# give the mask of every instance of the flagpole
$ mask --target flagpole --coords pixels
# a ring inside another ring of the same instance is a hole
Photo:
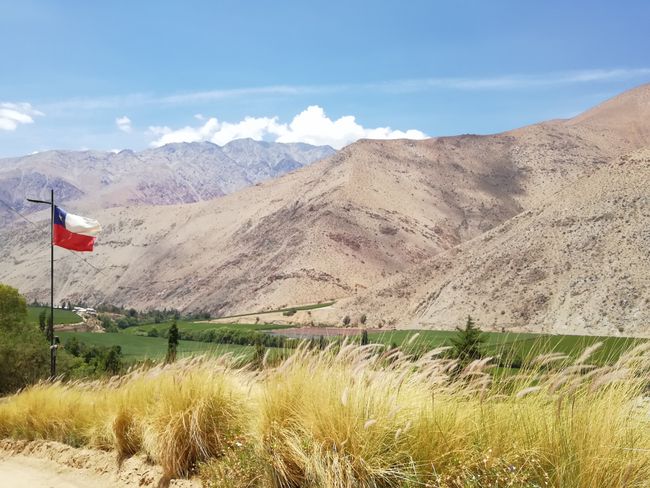
[[[47,330],[50,341],[50,379],[54,379],[56,375],[56,351],[58,347],[54,334],[54,272],[53,268],[54,258],[54,223],[55,213],[54,190],[51,188],[51,197],[50,201],[27,198],[27,201],[34,203],[47,204],[51,206],[51,223],[50,227],[51,233],[51,254],[50,291],[50,318]]]
[[[51,342],[50,345],[50,375],[51,379],[54,379],[56,375],[56,347],[54,333],[54,271],[53,267],[54,259],[54,219],[55,213],[54,190],[51,188],[51,269],[51,284],[51,302],[50,306],[51,320],[49,324],[49,334]]]

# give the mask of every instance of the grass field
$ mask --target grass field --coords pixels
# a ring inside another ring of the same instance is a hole
[[[75,313],[69,310],[55,309],[54,310],[55,325],[66,324],[70,324],[82,322],[82,318]],[[39,316],[42,310],[45,309],[48,315],[50,311],[50,307],[46,307],[28,306],[28,319],[31,323],[38,324],[39,322]]]
[[[484,353],[488,355],[506,354],[524,359],[551,352],[563,353],[573,357],[577,356],[586,348],[600,342],[602,346],[594,353],[592,361],[597,364],[602,364],[616,360],[622,352],[646,340],[620,337],[579,336],[567,335],[547,335],[527,333],[500,333],[484,332],[485,342],[483,346]],[[398,331],[369,332],[369,339],[373,342],[383,343],[389,345],[393,343],[400,345],[409,344],[413,346],[431,349],[451,345],[451,340],[457,333],[453,331],[409,330]]]
[[[301,347],[283,362],[240,368],[223,359],[181,360],[171,365],[138,369],[118,379],[70,382],[42,382],[0,401],[0,438],[46,439],[114,451],[119,461],[139,453],[162,467],[164,475],[159,487],[173,478],[199,474],[204,486],[239,488],[417,488],[506,488],[647,488],[650,477],[650,426],[646,401],[650,353],[646,346],[624,354],[616,365],[596,367],[588,353],[561,369],[546,368],[547,363],[532,365],[502,382],[492,381],[489,364],[479,360],[462,367],[452,358],[425,356],[416,361],[397,351],[388,356],[373,346],[348,345],[337,350]]]
[[[485,342],[482,349],[486,355],[498,355],[525,360],[540,354],[555,352],[566,354],[571,357],[576,357],[586,348],[599,342],[603,345],[593,354],[592,361],[596,364],[604,364],[614,362],[622,352],[644,341],[644,339],[612,337],[557,335],[546,335],[527,333],[502,333],[484,332]],[[92,345],[120,345],[126,357],[133,360],[148,358],[155,359],[164,357],[166,349],[166,339],[157,337],[145,337],[147,332],[155,328],[161,333],[169,328],[170,322],[141,325],[122,330],[118,333],[104,334],[80,333],[67,332],[59,334],[63,340],[74,335],[80,340]],[[398,331],[369,331],[369,338],[371,342],[402,346],[408,349],[428,350],[438,347],[449,346],[456,332],[452,331],[410,330]],[[293,326],[260,323],[254,324],[215,323],[183,321],[177,321],[180,331],[203,331],[224,328],[238,328],[263,332],[271,330],[288,329]],[[208,353],[218,355],[227,352],[246,354],[252,352],[252,347],[206,343],[195,341],[181,341],[180,354],[185,355]]]
[[[167,338],[145,337],[124,333],[110,333],[70,332],[62,332],[58,334],[64,344],[69,338],[74,337],[89,345],[110,347],[118,344],[122,349],[125,361],[129,362],[146,359],[164,359],[167,349]],[[229,345],[191,341],[179,341],[178,354],[181,357],[199,354],[205,354],[217,356],[227,353],[247,356],[252,354],[254,348],[250,346]]]
[[[617,359],[622,352],[640,343],[643,339],[612,337],[558,335],[545,335],[529,333],[505,333],[485,332],[483,350],[486,355],[499,355],[519,358],[523,360],[545,353],[554,352],[563,353],[575,358],[584,349],[598,342],[603,344],[593,355],[592,361],[597,364],[611,363]],[[99,346],[121,345],[126,361],[132,361],[148,358],[159,359],[164,357],[167,345],[165,338],[145,337],[146,333],[155,328],[161,333],[172,325],[170,321],[157,324],[151,323],[128,328],[117,333],[103,334],[66,332],[58,334],[63,341],[73,336],[86,343]],[[407,330],[391,331],[375,331],[369,330],[369,341],[378,343],[404,345],[422,350],[450,345],[456,331]],[[288,329],[294,326],[262,323],[214,323],[178,320],[177,325],[181,331],[203,331],[224,328],[234,328],[264,332],[269,330]],[[252,353],[253,348],[249,346],[226,345],[193,341],[181,341],[179,351],[180,356],[206,353],[212,355],[218,355],[228,352],[245,355]],[[72,311],[55,309],[56,324],[67,324],[80,322],[81,318]],[[330,306],[333,302],[322,303],[277,310],[307,310]],[[38,324],[38,317],[43,307],[28,307],[29,321]],[[253,316],[259,314],[251,313],[238,316]]]
[[[275,330],[289,328],[294,326],[260,323],[255,324],[223,323],[214,323],[186,321],[179,320],[177,323],[179,330],[183,331],[187,330],[196,331],[201,331],[218,329],[223,328],[235,328],[247,330],[262,331]],[[171,326],[171,322],[158,323],[158,324],[153,323],[128,328],[123,330],[123,333],[135,335],[145,333],[154,328],[161,332],[167,329]]]

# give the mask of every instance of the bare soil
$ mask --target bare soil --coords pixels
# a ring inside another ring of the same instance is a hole
[[[28,441],[0,440],[0,486],[15,488],[112,488],[157,487],[196,488],[202,485],[197,480],[172,480],[168,484],[162,478],[162,470],[157,466],[152,465],[140,456],[127,459],[119,467],[114,453],[89,449],[78,449],[57,442],[45,441]]]

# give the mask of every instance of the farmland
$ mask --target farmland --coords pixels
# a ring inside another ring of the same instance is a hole
[[[91,346],[104,347],[120,346],[122,354],[126,362],[130,362],[147,359],[160,360],[164,358],[167,350],[167,339],[156,337],[144,337],[122,332],[118,333],[106,333],[102,334],[86,332],[62,332],[57,334],[63,343],[72,337]],[[250,346],[228,345],[190,341],[180,341],[178,348],[179,357],[202,354],[219,355],[226,353],[232,353],[236,355],[250,355],[254,349]]]
[[[562,353],[574,358],[586,348],[598,343],[602,343],[601,347],[594,353],[592,360],[597,364],[605,364],[616,360],[622,352],[645,340],[632,338],[564,335],[547,335],[527,333],[514,333],[484,332],[482,350],[485,356],[503,356],[525,360],[541,354],[553,352]],[[99,334],[80,332],[66,332],[58,334],[64,343],[68,338],[74,337],[90,345],[105,346],[120,345],[126,360],[157,359],[164,357],[167,345],[166,338],[147,336],[154,330],[161,335],[170,327],[171,322],[143,324],[121,330],[115,333]],[[369,330],[369,341],[389,346],[399,346],[406,351],[422,352],[436,348],[450,346],[452,338],[456,335],[456,331],[408,330]],[[293,332],[294,326],[263,323],[216,323],[201,321],[179,320],[177,324],[180,332],[202,332],[223,329],[234,329],[267,333],[272,331],[277,335],[296,336]],[[246,355],[252,351],[252,347],[232,344],[221,344],[196,341],[182,340],[179,346],[179,352],[181,356],[204,353],[218,355],[227,352]],[[311,337],[316,339],[321,335],[328,335],[318,328],[311,328],[307,334],[301,333],[300,337],[307,340]],[[352,335],[349,340],[358,340],[359,335]],[[347,329],[340,329],[342,334]],[[328,337],[330,341],[336,337]]]
[[[526,333],[511,333],[485,332],[483,336],[485,341],[481,349],[485,355],[503,355],[514,356],[524,359],[551,352],[563,353],[573,357],[580,354],[583,350],[597,343],[603,344],[594,354],[592,360],[599,365],[617,359],[623,351],[627,350],[646,340],[622,337],[608,337],[565,335],[549,335]],[[449,346],[456,331],[404,330],[395,331],[369,332],[370,341],[388,345],[395,344],[399,346],[407,344],[413,348],[426,349]]]
[[[226,328],[233,328],[258,331],[266,331],[290,328],[292,326],[262,323],[241,324],[239,323],[221,323],[199,322],[179,320],[176,324],[180,331],[203,331]],[[170,328],[171,322],[166,322],[155,324],[145,324],[124,329],[123,333],[132,335],[145,334],[154,329],[161,331]]]
[[[81,322],[82,318],[71,310],[59,309],[55,308],[54,311],[55,324],[59,325],[64,324],[72,324]],[[39,324],[39,315],[44,309],[48,315],[50,311],[50,307],[32,306],[28,306],[28,319],[30,323]]]

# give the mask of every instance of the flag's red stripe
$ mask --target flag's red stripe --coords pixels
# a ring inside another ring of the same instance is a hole
[[[56,224],[54,226],[54,245],[76,251],[92,251],[95,240],[95,237],[72,233],[63,226]]]

